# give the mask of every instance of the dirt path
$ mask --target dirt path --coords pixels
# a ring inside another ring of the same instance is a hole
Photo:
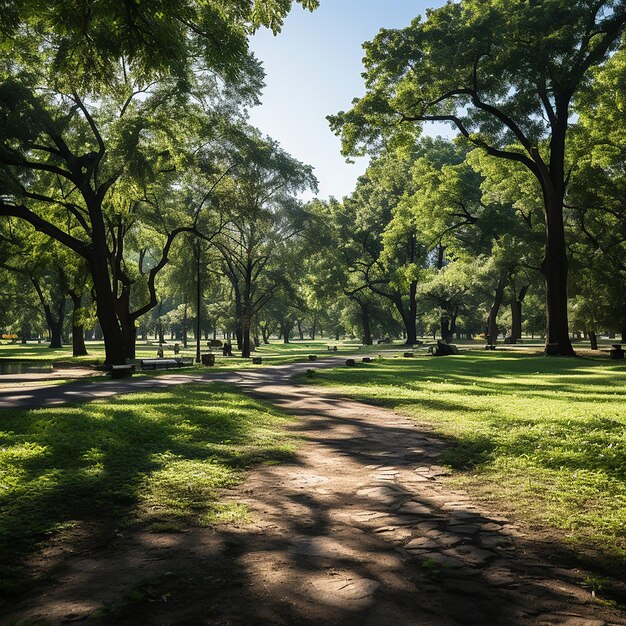
[[[539,551],[546,557],[546,544],[537,545],[506,520],[479,509],[464,492],[451,491],[441,479],[447,471],[436,463],[444,444],[418,427],[411,420],[386,410],[323,394],[321,390],[295,386],[288,380],[293,373],[309,368],[309,364],[230,373],[218,376],[301,417],[290,428],[307,439],[293,463],[251,470],[243,484],[225,493],[226,498],[248,504],[253,522],[245,526],[194,530],[181,534],[137,533],[105,539],[100,546],[77,547],[74,556],[50,551],[41,565],[54,575],[54,581],[9,617],[43,619],[45,623],[91,620],[95,610],[107,604],[103,621],[114,624],[301,624],[418,625],[566,624],[570,626],[626,624],[625,616],[593,602],[589,590],[582,587],[583,572],[561,568],[536,556]]]

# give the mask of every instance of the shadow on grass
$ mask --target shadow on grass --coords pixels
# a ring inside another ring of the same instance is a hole
[[[279,463],[292,459],[289,439],[276,431],[288,419],[270,406],[241,394],[228,385],[216,383],[206,387],[188,385],[164,390],[120,396],[109,400],[56,408],[27,411],[5,411],[0,422],[0,470],[3,488],[0,494],[0,591],[9,592],[18,584],[20,571],[27,558],[44,539],[84,523],[118,527],[138,520],[175,529],[177,524],[200,524],[211,517],[217,489],[236,483],[240,470],[259,463]]]

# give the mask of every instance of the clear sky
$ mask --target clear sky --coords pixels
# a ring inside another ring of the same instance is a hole
[[[288,17],[281,33],[276,38],[267,29],[258,33],[251,40],[252,49],[264,65],[267,76],[262,105],[251,111],[251,123],[278,141],[294,157],[313,166],[319,182],[319,198],[342,197],[352,192],[356,179],[365,169],[366,163],[363,158],[355,164],[346,164],[340,153],[340,141],[330,130],[325,116],[349,108],[352,99],[363,94],[362,65],[362,42],[371,40],[380,28],[402,28],[419,14],[424,15],[425,8],[442,5],[442,0],[321,0],[320,8],[311,13],[296,6]]]

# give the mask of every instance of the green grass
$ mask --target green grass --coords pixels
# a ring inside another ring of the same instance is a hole
[[[441,461],[456,469],[452,481],[466,486],[482,497],[532,523],[547,528],[557,528],[579,547],[589,546],[624,564],[626,560],[626,366],[609,361],[563,358],[551,358],[509,353],[471,352],[452,357],[381,360],[369,365],[316,372],[312,380],[302,377],[302,381],[334,388],[338,393],[395,409],[416,419],[447,439],[450,444]]]
[[[227,385],[214,383],[210,385],[186,385],[162,391],[124,395],[108,400],[50,409],[3,411],[0,430],[0,589],[6,592],[17,590],[24,579],[23,567],[29,556],[48,540],[61,538],[69,546],[75,537],[139,524],[157,530],[178,531],[190,525],[204,525],[244,520],[247,514],[242,505],[218,502],[218,489],[233,485],[241,479],[243,470],[258,463],[278,463],[291,458],[296,441],[280,428],[290,419],[269,405],[244,395]]]

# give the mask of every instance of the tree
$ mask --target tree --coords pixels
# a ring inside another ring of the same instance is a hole
[[[414,221],[410,213],[401,212],[400,200],[411,184],[409,169],[413,155],[400,160],[394,153],[385,153],[371,163],[364,175],[359,178],[355,192],[342,203],[332,203],[328,206],[329,216],[336,230],[337,248],[343,256],[343,264],[348,270],[350,278],[344,288],[344,293],[353,299],[358,296],[363,302],[363,293],[370,293],[388,300],[397,310],[404,324],[407,346],[416,343],[417,286],[419,279],[419,268],[423,265],[425,251],[419,241]]]
[[[568,333],[567,302],[567,276],[568,264],[563,217],[567,178],[566,165],[566,142],[572,100],[588,78],[590,69],[603,63],[618,43],[626,21],[626,3],[620,0],[603,2],[552,0],[507,3],[496,1],[463,0],[428,12],[424,23],[417,17],[408,28],[401,30],[382,30],[372,42],[365,45],[366,95],[355,101],[351,111],[330,117],[332,127],[343,134],[344,153],[362,153],[364,147],[391,136],[397,141],[411,141],[415,131],[406,125],[431,121],[450,122],[470,141],[494,157],[514,161],[536,178],[542,190],[545,221],[545,255],[541,267],[546,283],[547,326],[546,351],[552,354],[573,355]]]
[[[235,299],[237,341],[244,357],[251,356],[250,331],[254,319],[274,295],[279,285],[278,276],[272,275],[273,262],[286,252],[286,243],[301,231],[305,217],[301,203],[293,195],[306,189],[316,189],[317,182],[310,167],[298,162],[280,148],[276,142],[262,138],[257,131],[249,129],[234,146],[239,152],[234,156],[236,164],[229,176],[229,183],[220,188],[216,201],[227,210],[230,217],[213,243],[222,256],[222,271],[231,284]]]

